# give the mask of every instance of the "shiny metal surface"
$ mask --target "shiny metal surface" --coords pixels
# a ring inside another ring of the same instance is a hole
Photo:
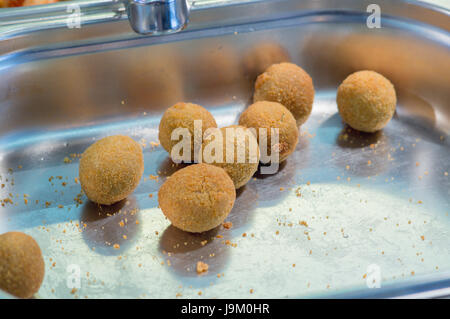
[[[450,162],[450,89],[449,32],[443,27],[449,13],[400,0],[387,7],[381,29],[367,29],[365,3],[354,1],[350,10],[330,10],[335,1],[314,1],[315,8],[306,11],[298,1],[266,1],[253,7],[250,3],[194,11],[188,29],[180,33],[162,37],[136,37],[133,33],[122,33],[127,25],[90,25],[71,35],[65,30],[54,30],[52,36],[37,32],[35,38],[51,41],[51,45],[45,46],[27,34],[0,42],[0,152],[1,198],[10,197],[13,203],[0,208],[0,231],[21,230],[33,236],[43,249],[46,265],[46,276],[38,298],[166,298],[185,297],[208,298],[295,297],[332,296],[373,291],[367,288],[368,266],[379,266],[382,287],[419,286],[419,282],[446,282],[450,268]],[[301,139],[296,151],[274,176],[256,176],[238,195],[235,206],[227,220],[233,223],[232,229],[218,228],[205,234],[193,235],[179,231],[170,225],[158,207],[156,193],[166,177],[177,169],[160,146],[156,146],[159,120],[165,108],[180,100],[191,101],[205,106],[212,112],[220,126],[232,124],[251,100],[254,76],[244,61],[263,45],[279,46],[312,76],[316,90],[312,116],[301,129]],[[134,194],[126,201],[109,208],[93,206],[83,195],[79,203],[80,185],[75,182],[78,172],[78,154],[100,137],[118,133],[130,135],[144,146],[145,164],[144,178]],[[382,132],[372,135],[358,133],[342,125],[335,103],[336,88],[348,74],[361,69],[377,70],[392,81],[398,93],[398,104],[396,116]],[[67,284],[69,264],[80,268],[81,288],[74,291]],[[209,264],[208,274],[197,275],[194,266],[200,259]],[[243,18],[242,12],[254,12],[255,16]],[[114,38],[107,28],[118,31]]]
[[[150,34],[157,35],[176,32],[180,31],[185,28],[189,18],[189,5],[187,0],[129,0],[127,4],[127,14],[130,24],[134,31],[140,34]]]

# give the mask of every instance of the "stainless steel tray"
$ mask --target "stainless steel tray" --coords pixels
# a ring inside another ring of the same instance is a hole
[[[408,1],[379,1],[382,9],[382,29],[369,29],[366,25],[368,1],[289,1],[285,0],[224,4],[194,8],[189,27],[181,33],[162,37],[141,37],[132,33],[126,21],[87,25],[78,30],[59,28],[45,31],[4,28],[0,45],[0,151],[1,199],[11,196],[12,203],[0,208],[0,233],[17,229],[33,236],[42,248],[46,264],[46,276],[37,298],[268,298],[338,296],[394,296],[404,292],[419,293],[426,287],[445,292],[450,276],[450,143],[450,51],[449,14],[446,10]],[[262,43],[276,43],[288,51],[293,61],[309,72],[313,79],[316,93],[312,116],[301,129],[301,139],[296,151],[274,176],[257,175],[238,194],[235,206],[227,219],[234,224],[229,230],[220,227],[205,234],[195,235],[179,231],[170,225],[158,207],[156,192],[167,177],[177,169],[157,142],[159,119],[165,108],[180,100],[191,101],[205,106],[212,112],[220,126],[232,124],[251,100],[253,77],[244,72],[243,59],[247,51]],[[126,202],[101,210],[83,196],[79,202],[80,185],[74,181],[78,173],[78,155],[95,140],[111,134],[127,134],[143,144],[145,157],[144,177],[136,191]],[[346,75],[360,69],[371,69],[382,73],[394,83],[399,98],[396,116],[382,132],[372,135],[358,133],[342,125],[335,103],[336,88]],[[209,264],[208,274],[197,275],[194,265],[201,260]],[[70,283],[79,269],[81,288],[74,290]],[[382,289],[369,289],[378,272]]]

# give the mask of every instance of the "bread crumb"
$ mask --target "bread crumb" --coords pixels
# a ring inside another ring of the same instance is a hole
[[[308,227],[308,225],[306,221],[300,221],[299,224],[303,226]]]

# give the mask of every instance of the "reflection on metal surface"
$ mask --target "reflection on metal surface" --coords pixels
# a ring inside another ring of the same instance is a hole
[[[388,137],[381,131],[370,134],[357,131],[345,124],[344,127],[341,131],[336,140],[336,144],[343,149],[351,149],[354,151],[360,151],[360,155],[351,159],[351,160],[347,157],[340,157],[336,158],[336,162],[345,170],[352,170],[352,173],[360,176],[369,177],[381,174],[386,170],[390,160],[394,160],[390,153],[391,146]],[[341,122],[340,118],[337,114],[334,118],[338,118]]]

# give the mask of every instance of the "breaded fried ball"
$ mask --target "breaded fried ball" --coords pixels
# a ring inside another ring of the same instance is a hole
[[[223,168],[233,181],[236,189],[245,185],[251,178],[258,169],[259,157],[259,150],[256,138],[252,132],[246,127],[237,125],[234,125],[217,129],[204,139],[202,148],[203,152],[202,157],[203,162]],[[222,138],[217,141],[217,147],[222,146],[222,154],[216,153],[215,148],[216,143],[215,138],[217,137]]]
[[[259,75],[255,83],[254,102],[261,101],[271,101],[280,103],[290,111],[296,120],[297,126],[302,125],[308,118],[311,113],[315,94],[312,80],[308,73],[298,66],[291,63],[281,63],[270,66],[263,74]]]
[[[99,204],[110,205],[124,199],[131,194],[138,185],[144,170],[144,165],[142,147],[130,137],[126,136],[117,135],[107,137],[100,140],[88,147],[82,155],[79,166],[79,175],[81,186],[86,195],[90,200]]]
[[[167,47],[149,47],[147,46],[128,51],[126,55],[115,52],[111,52],[107,55],[100,55],[96,60],[108,58],[112,59],[108,61],[97,62],[93,56],[91,59],[98,64],[92,69],[98,70],[99,66],[105,65],[108,70],[101,70],[102,74],[102,81],[105,86],[118,87],[119,89],[113,93],[119,94],[120,98],[126,97],[126,103],[121,107],[130,108],[136,110],[165,110],[168,106],[184,99],[184,90],[186,83],[183,78],[183,65],[181,53]],[[114,63],[114,68],[109,67]]]
[[[343,120],[354,129],[365,132],[374,132],[384,128],[391,119],[394,114],[396,106],[396,93],[394,87],[388,79],[381,75],[373,71],[360,71],[352,74],[347,77],[338,88],[336,100],[339,112]]]
[[[43,281],[45,272],[45,266],[40,247],[34,239],[30,236],[20,232],[9,232],[4,234],[0,235],[0,289],[20,298],[30,298],[38,291]]]
[[[42,5],[54,3],[58,2],[58,0],[25,0],[23,4],[23,6],[27,6]]]
[[[49,4],[58,2],[58,0],[0,0],[0,8],[15,7],[21,7],[39,5]]]
[[[261,152],[265,152],[266,155],[271,156],[272,151],[279,152],[279,162],[284,161],[295,149],[299,139],[299,134],[295,119],[291,112],[285,107],[278,102],[261,101],[253,104],[246,109],[241,115],[239,119],[239,124],[256,130],[257,138]],[[260,140],[260,135],[259,128],[265,128],[268,136],[266,150],[262,150],[263,145]],[[272,146],[272,137],[271,128],[279,128],[279,141]]]
[[[180,102],[167,109],[163,115],[159,127],[159,139],[163,147],[170,155],[175,162],[180,162],[180,158],[176,158],[179,156],[183,156],[182,151],[178,154],[172,154],[172,148],[182,140],[182,137],[179,137],[179,140],[171,140],[172,131],[178,128],[188,128],[191,138],[191,163],[194,159],[194,120],[201,120],[202,129],[201,136],[198,136],[198,144],[201,145],[204,131],[209,128],[218,128],[215,120],[211,113],[201,106],[196,104]]]
[[[226,172],[222,168],[207,164],[196,164],[184,168],[176,172],[166,180],[159,190],[158,195],[159,205],[164,214],[171,222],[176,227],[182,230],[195,233],[205,232],[219,226],[225,219],[233,207],[236,196],[235,188],[233,182]]]
[[[284,62],[289,62],[290,58],[289,53],[280,45],[276,43],[268,42],[264,42],[254,46],[247,51],[244,56],[243,61],[243,66],[246,73],[249,77],[253,80],[262,73],[269,67],[273,64]]]

